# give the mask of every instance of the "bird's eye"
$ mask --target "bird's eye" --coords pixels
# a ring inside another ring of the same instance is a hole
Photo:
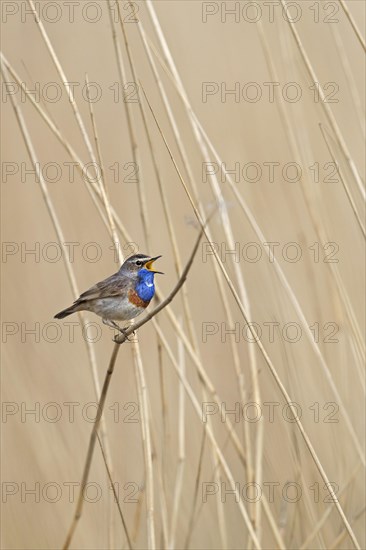
[[[141,266],[143,265],[143,262],[139,260],[137,260],[136,263],[136,265],[140,267]]]

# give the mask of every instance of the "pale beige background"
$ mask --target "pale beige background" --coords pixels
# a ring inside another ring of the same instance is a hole
[[[2,548],[60,548],[74,510],[66,485],[80,480],[91,427],[81,413],[85,404],[96,400],[86,348],[79,325],[70,343],[67,321],[78,321],[77,317],[58,322],[62,337],[52,344],[52,327],[44,334],[55,313],[74,300],[63,261],[49,262],[42,256],[46,243],[58,241],[39,186],[29,173],[22,182],[20,172],[2,183],[2,241],[19,246],[19,253],[2,257],[2,397],[5,408],[10,401],[19,412],[2,418],[2,482],[12,483],[17,493],[2,500]],[[304,185],[311,202],[312,221],[300,184],[286,182],[278,171],[274,182],[269,182],[265,171],[257,184],[240,180],[236,187],[249,206],[268,241],[281,243],[276,254],[310,324],[337,323],[339,343],[327,344],[321,329],[319,346],[351,420],[361,447],[364,443],[364,397],[353,336],[326,262],[315,262],[310,247],[317,241],[316,226],[326,229],[328,240],[339,245],[337,267],[361,334],[364,329],[364,248],[360,231],[341,184],[324,182],[325,171],[321,169],[321,182],[314,183],[309,165],[332,161],[318,126],[320,121],[330,129],[320,103],[314,103],[309,80],[289,28],[277,7],[273,24],[263,6],[263,25],[281,85],[295,80],[304,92],[297,104],[284,103],[303,156]],[[202,2],[167,1],[153,2],[168,44],[196,114],[229,169],[236,163],[293,162],[277,102],[268,103],[264,83],[271,80],[256,26],[243,20],[222,22],[219,14],[202,23]],[[264,331],[263,343],[292,399],[301,406],[303,423],[330,480],[346,490],[339,499],[360,543],[365,546],[363,469],[341,412],[336,413],[337,423],[324,423],[326,402],[337,403],[315,353],[304,334],[296,344],[289,344],[277,333],[272,344]],[[122,101],[115,103],[108,87],[119,80],[106,2],[98,2],[103,18],[93,25],[81,18],[82,0],[73,23],[68,22],[64,3],[59,23],[43,22],[69,81],[84,83],[85,75],[102,86],[103,96],[94,109],[105,167],[131,162],[132,154]],[[263,413],[262,490],[266,481],[280,484],[270,510],[288,548],[299,548],[330,504],[324,503],[323,483],[296,427],[277,413],[272,424]],[[108,234],[79,174],[69,183],[65,164],[70,158],[31,105],[16,94],[40,163],[57,162],[63,168],[61,180],[47,185],[67,242],[77,242],[73,267],[80,292],[116,270]],[[330,105],[355,164],[364,178],[363,128],[350,91],[364,98],[364,63],[361,47],[342,9],[337,10],[338,24],[314,23],[313,2],[301,1],[302,17],[296,26],[320,83],[335,82],[339,87],[337,102]],[[158,340],[151,324],[139,332],[150,403],[155,454],[155,520],[157,547],[162,547],[162,490],[158,472],[163,472],[168,515],[171,519],[177,461],[177,427],[178,379],[164,350],[161,355],[167,406],[165,436],[163,426]],[[151,159],[137,104],[132,105],[149,217],[149,250],[144,240],[136,183],[113,183],[111,170],[107,170],[112,205],[141,252],[162,254],[160,288],[165,296],[176,282],[174,258]],[[240,401],[229,337],[223,343],[219,333],[202,343],[203,322],[227,323],[214,275],[212,258],[205,262],[200,251],[186,285],[202,362],[228,410]],[[140,424],[122,421],[132,409],[123,409],[125,404],[138,402],[130,344],[120,350],[105,414],[116,482],[123,500],[129,492],[127,482],[143,487],[145,478]],[[2,51],[28,87],[60,81],[32,16],[21,19],[22,2],[15,2],[20,10],[3,25]],[[230,495],[220,509],[225,519],[226,539],[219,525],[220,493],[202,504],[202,482],[216,482],[210,444],[206,442],[197,507],[202,506],[191,539],[191,548],[247,548],[248,535],[237,505]],[[280,284],[261,244],[263,256],[257,264],[239,259],[250,302],[252,319],[264,327],[264,322],[301,323]],[[127,547],[117,512],[113,507],[112,543],[109,532],[110,495],[100,451],[97,447],[89,480],[98,483],[102,494],[98,503],[86,505],[73,542],[73,548]],[[187,258],[197,233],[189,221],[195,216],[150,114],[148,121],[183,261]],[[186,457],[175,547],[183,548],[192,506],[203,425],[186,398]],[[200,197],[207,210],[214,200],[209,184],[202,181],[202,158],[182,104],[161,67],[159,70],[191,161]],[[139,75],[174,154],[182,167],[174,138],[134,23],[126,28]],[[2,103],[2,160],[32,167],[9,99]],[[221,102],[218,94],[202,102],[202,82],[225,84],[257,82],[265,95],[260,102]],[[60,101],[43,105],[84,162],[90,160],[64,91]],[[136,548],[147,548],[146,501],[143,492],[138,492],[138,503],[121,503]],[[246,242],[259,242],[225,181],[220,185],[227,204],[236,242],[241,251]],[[240,488],[248,481],[218,414],[212,418],[215,434]],[[261,355],[256,352],[262,401],[285,403]],[[343,529],[336,510],[332,511],[309,548],[330,547]],[[112,349],[110,330],[102,326],[100,338],[94,345],[99,374],[102,381]],[[236,345],[244,374],[247,402],[254,401],[247,342],[242,338]],[[332,143],[359,213],[363,208],[360,194],[343,155]],[[280,495],[285,482],[299,482],[304,494],[297,504],[286,503]],[[282,260],[281,248],[293,240],[302,248],[302,258],[297,264]],[[185,355],[187,376],[200,402],[203,396],[192,359]],[[139,15],[155,47],[160,48],[144,2],[138,2]],[[178,354],[177,338],[165,313],[160,314],[160,322],[174,353]],[[103,255],[96,263],[86,261],[81,251],[90,242],[98,243]],[[363,33],[364,2],[350,1],[347,6]],[[78,89],[75,97],[92,140],[92,130],[87,103]],[[272,532],[264,516],[260,541],[264,548],[276,547]],[[61,489],[60,500],[52,504],[41,494],[49,482]],[[338,33],[353,81],[349,81],[341,63],[333,32]],[[210,223],[215,242],[226,243],[221,220],[218,216]],[[227,291],[234,322],[245,323],[232,296]],[[46,421],[55,411],[46,405],[55,402],[62,414],[59,422]],[[40,246],[39,262],[20,251]],[[179,319],[184,317],[180,296],[171,305]],[[231,257],[221,256],[237,288]],[[40,406],[40,417],[22,416],[21,411]],[[39,483],[40,502],[25,492]],[[70,422],[68,402],[77,402],[74,422]],[[313,402],[320,403],[320,423],[314,422]],[[313,483],[320,483],[320,502],[314,502]],[[242,443],[244,420],[234,424]],[[117,402],[121,416],[117,422],[110,407]],[[353,548],[347,535],[338,548]],[[40,338],[25,332],[38,325]],[[250,437],[255,441],[257,425],[250,424]],[[123,41],[118,30],[122,53],[127,64]]]

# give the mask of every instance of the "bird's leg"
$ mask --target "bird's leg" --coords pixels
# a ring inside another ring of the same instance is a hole
[[[124,335],[128,341],[131,341],[128,335],[126,335],[126,329],[119,326],[118,324],[111,320],[107,319],[102,319],[102,322],[106,325],[116,329]],[[133,331],[132,335],[135,335],[135,331]]]
[[[123,330],[118,326],[118,324],[111,320],[103,318],[102,320],[103,324],[104,324],[110,327],[117,329],[119,331]]]
[[[129,336],[133,335],[135,334],[134,330],[133,333],[130,335],[126,335],[126,330],[128,329],[124,328],[119,328],[120,331],[123,335],[124,333],[125,338],[130,342],[134,341],[130,339]]]

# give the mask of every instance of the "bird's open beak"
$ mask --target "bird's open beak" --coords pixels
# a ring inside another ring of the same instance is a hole
[[[165,273],[158,271],[154,271],[156,270],[152,269],[152,265],[155,261],[161,257],[161,255],[154,257],[147,261],[145,265],[146,269],[154,273],[163,274]]]

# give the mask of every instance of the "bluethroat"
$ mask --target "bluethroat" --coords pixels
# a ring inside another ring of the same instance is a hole
[[[155,293],[154,278],[155,273],[163,274],[162,272],[153,270],[152,265],[161,256],[151,257],[144,254],[136,254],[125,260],[118,272],[93,286],[85,292],[69,307],[56,314],[54,318],[61,319],[78,311],[89,311],[99,315],[102,319],[103,323],[120,331],[125,332],[115,321],[128,321],[141,314],[149,304]]]

